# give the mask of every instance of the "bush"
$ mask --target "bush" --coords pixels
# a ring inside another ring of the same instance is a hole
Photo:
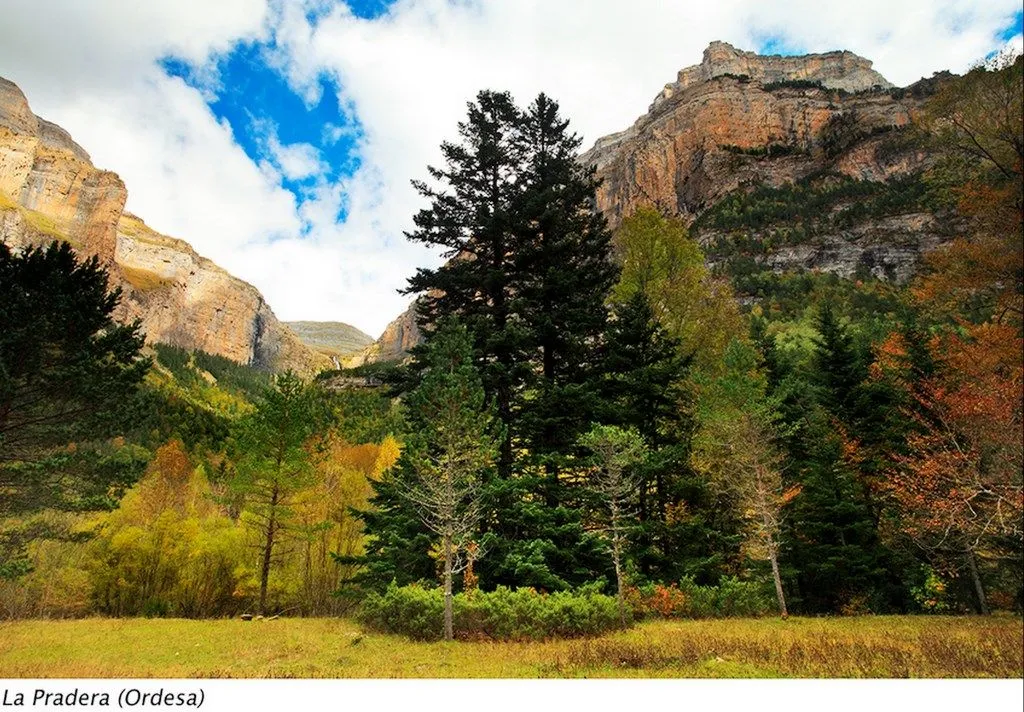
[[[774,611],[773,601],[764,584],[759,582],[741,581],[733,576],[722,580],[718,586],[702,586],[695,584],[692,578],[683,578],[679,583],[670,585],[654,584],[627,589],[627,599],[638,618],[694,618],[755,617],[769,614]]]
[[[511,589],[499,586],[494,592],[477,591],[455,594],[453,604],[454,629],[456,637],[462,639],[489,638],[499,640],[566,638],[596,635],[620,627],[615,598],[601,594],[590,588],[552,593],[539,593],[531,588]],[[443,618],[443,592],[439,589],[426,589],[416,585],[400,587],[392,584],[383,595],[374,593],[365,599],[358,613],[359,620],[368,627],[385,632],[402,634],[418,640],[434,640],[442,638]]]

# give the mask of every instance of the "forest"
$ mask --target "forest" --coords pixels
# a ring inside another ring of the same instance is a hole
[[[1024,412],[1024,144],[1021,107],[1024,62],[1018,56],[944,81],[899,138],[934,156],[923,174],[885,184],[823,178],[733,193],[690,225],[651,206],[629,215],[613,232],[594,206],[595,172],[577,161],[580,143],[555,101],[542,93],[524,109],[508,93],[481,91],[425,179],[414,183],[425,203],[407,237],[440,250],[447,261],[408,278],[424,340],[404,363],[371,365],[313,378],[267,374],[209,354],[145,342],[138,325],[113,321],[118,298],[104,266],[62,243],[16,252],[0,244],[0,618],[344,616],[368,628],[422,639],[539,639],[596,635],[646,619],[1012,612],[1024,609]],[[762,267],[754,234],[773,229],[776,241],[807,241],[825,227],[924,206],[949,217],[963,230],[924,257],[924,268],[908,283],[807,272],[777,273]]]

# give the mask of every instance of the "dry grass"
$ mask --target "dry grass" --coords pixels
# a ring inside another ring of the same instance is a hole
[[[154,272],[148,270],[121,265],[121,271],[126,280],[139,291],[147,291],[163,287],[174,283],[173,279],[166,278]]]
[[[336,619],[283,619],[261,622],[222,621],[88,619],[73,621],[25,621],[0,623],[0,677],[349,677],[922,677],[1024,677],[1021,618],[865,617],[861,618],[650,622],[625,632],[588,640],[529,643],[415,643],[395,636],[367,634],[351,621]]]

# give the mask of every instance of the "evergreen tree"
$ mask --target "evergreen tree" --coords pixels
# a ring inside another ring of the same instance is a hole
[[[518,312],[529,336],[533,363],[529,406],[522,409],[522,439],[533,460],[545,468],[544,497],[549,507],[557,507],[562,499],[559,474],[578,436],[586,431],[599,406],[598,348],[607,323],[606,298],[618,278],[618,270],[610,258],[611,235],[602,216],[592,208],[597,184],[592,167],[584,168],[575,160],[581,139],[568,131],[568,122],[560,117],[557,103],[541,93],[521,117],[515,135],[525,157],[516,212],[518,293]]]
[[[267,389],[257,405],[256,410],[239,424],[237,442],[240,457],[232,488],[244,501],[243,517],[258,537],[260,591],[258,605],[261,613],[268,611],[268,595],[271,570],[280,557],[285,538],[292,527],[294,496],[312,482],[315,474],[312,453],[319,439],[326,435],[332,417],[321,392],[315,385],[304,384],[295,374],[287,373],[277,377],[274,389]]]
[[[67,243],[57,242],[16,253],[0,241],[0,493],[0,521],[8,520],[0,530],[0,577],[25,573],[30,567],[23,548],[28,540],[65,534],[47,525],[22,519],[20,526],[11,518],[34,514],[43,510],[86,511],[112,508],[123,493],[142,473],[148,454],[140,448],[102,441],[129,432],[137,421],[138,391],[151,362],[140,355],[144,340],[137,323],[121,326],[112,319],[121,291],[108,289],[108,276],[95,257],[80,261]]]
[[[528,336],[519,320],[522,310],[517,303],[520,286],[514,256],[521,247],[513,231],[523,165],[514,134],[522,116],[508,93],[482,91],[468,106],[468,119],[458,125],[461,143],[442,143],[445,168],[428,167],[431,178],[443,187],[435,188],[422,181],[414,181],[415,188],[431,205],[414,216],[415,230],[406,235],[410,240],[444,248],[447,262],[436,269],[419,268],[405,291],[421,295],[417,302],[417,320],[427,339],[440,317],[457,314],[472,336],[485,391],[507,429],[497,468],[502,479],[511,477],[513,460],[512,440],[516,435],[514,411],[519,407],[519,394],[530,370],[527,362]]]
[[[481,92],[460,127],[461,144],[442,144],[446,167],[429,171],[441,188],[415,183],[432,205],[418,214],[410,239],[445,248],[448,262],[435,270],[420,269],[410,281],[408,291],[421,294],[417,318],[429,344],[439,318],[457,315],[472,335],[475,359],[487,398],[505,428],[495,475],[485,485],[484,542],[490,553],[478,568],[483,585],[510,584],[559,589],[590,580],[603,566],[599,540],[585,532],[581,515],[586,494],[564,484],[581,468],[574,444],[599,408],[599,372],[595,357],[607,319],[604,303],[618,273],[609,259],[610,235],[592,207],[596,183],[591,172],[574,162],[579,142],[559,115],[557,105],[542,94],[526,112],[518,110],[506,93]],[[424,365],[421,350],[414,366]]]
[[[843,327],[830,304],[826,301],[820,308],[815,326],[818,334],[814,341],[815,349],[812,362],[812,377],[819,390],[821,404],[836,417],[847,422],[854,416],[857,407],[856,398],[860,395],[859,388],[866,376],[866,364],[847,329]]]
[[[493,466],[501,431],[495,428],[492,408],[486,405],[483,390],[472,360],[472,346],[465,329],[454,320],[443,319],[424,354],[426,373],[420,384],[408,397],[410,435],[399,462],[403,486],[402,494],[416,510],[423,525],[439,539],[444,597],[444,638],[453,639],[453,574],[460,572],[472,558],[482,509],[482,473]]]
[[[883,392],[866,384],[867,366],[847,328],[841,324],[830,305],[823,305],[818,315],[817,331],[806,379],[792,371],[780,384],[778,389],[792,434],[788,451],[796,468],[793,484],[800,487],[800,495],[792,501],[788,521],[787,561],[795,570],[802,603],[806,611],[833,612],[843,608],[885,610],[902,607],[903,598],[892,556],[879,537],[880,508],[872,496],[871,484],[864,470],[862,439],[874,437],[876,410]]]
[[[649,456],[635,467],[638,489],[637,507],[638,527],[631,539],[634,560],[642,577],[673,581],[685,575],[695,575],[703,582],[714,580],[722,562],[722,552],[736,548],[727,542],[735,537],[703,481],[694,474],[688,460],[692,433],[692,403],[684,382],[690,371],[691,357],[682,357],[680,342],[669,336],[656,318],[645,292],[637,288],[625,301],[615,304],[601,359],[605,373],[602,385],[603,421],[638,431],[650,447]],[[714,518],[722,528],[714,530],[707,523]]]
[[[129,406],[151,362],[140,355],[144,340],[138,323],[118,326],[111,317],[120,299],[120,289],[108,290],[108,276],[95,257],[80,262],[67,242],[54,242],[46,248],[30,248],[17,255],[0,242],[0,463],[40,459],[66,443],[108,436],[120,432],[131,420]],[[37,507],[52,506],[52,502],[40,500]]]

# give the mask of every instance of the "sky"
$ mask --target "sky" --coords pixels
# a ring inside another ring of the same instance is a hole
[[[440,142],[453,139],[469,102],[480,89],[509,90],[522,106],[543,90],[556,99],[587,148],[599,137],[629,127],[681,68],[699,63],[704,48],[714,39],[763,53],[797,54],[846,48],[871,60],[887,80],[901,86],[944,69],[959,73],[1005,47],[1022,47],[1020,0],[700,0],[146,0],[4,0],[0,37],[0,75],[20,85],[35,113],[66,128],[100,168],[117,171],[129,189],[127,208],[158,231],[185,240],[233,274],[258,287],[282,320],[345,321],[376,337],[412,300],[398,293],[417,267],[439,265],[440,255],[403,238],[423,202],[410,185],[440,160]]]

